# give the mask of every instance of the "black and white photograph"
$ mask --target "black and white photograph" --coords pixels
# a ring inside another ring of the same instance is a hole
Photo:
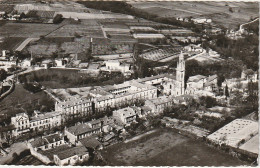
[[[259,165],[259,100],[258,96],[259,64],[259,1],[124,1],[45,0],[0,0],[0,165],[19,166],[136,166],[213,166],[250,167]]]

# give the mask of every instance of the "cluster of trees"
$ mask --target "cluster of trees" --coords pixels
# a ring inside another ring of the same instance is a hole
[[[4,69],[0,69],[0,82],[6,79],[7,75],[7,73]]]
[[[78,73],[78,71],[69,70],[55,70],[50,69],[46,70],[41,70],[30,73],[24,75],[20,75],[18,80],[22,83],[28,83],[33,82],[35,81],[40,83],[43,82],[48,82],[48,81],[52,82],[54,81],[58,83],[64,87],[77,87],[89,85],[89,86],[104,85],[119,83],[121,83],[125,80],[122,74],[118,75],[112,75],[114,74],[106,75],[101,75],[95,78],[90,76],[87,74]]]
[[[247,35],[243,38],[235,40],[230,39],[223,35],[219,35],[215,37],[215,43],[209,44],[205,44],[205,46],[207,46],[218,52],[225,59],[230,57],[234,59],[235,60],[240,60],[245,65],[249,68],[253,69],[254,71],[258,70],[259,52],[258,46],[259,42],[258,36],[256,35]]]
[[[63,16],[61,14],[57,14],[53,19],[53,23],[56,24],[61,23],[63,20]]]

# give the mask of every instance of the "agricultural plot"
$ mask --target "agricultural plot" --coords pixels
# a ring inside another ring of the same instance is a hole
[[[9,13],[13,11],[14,9],[14,5],[5,4],[1,4],[0,7],[0,11],[5,11],[3,12]]]
[[[34,38],[38,38],[41,36],[43,36],[58,28],[59,26],[60,25],[52,24],[44,24],[26,23],[6,23],[6,24],[0,27],[0,33],[2,36],[9,37],[19,37],[30,38],[28,37]]]
[[[137,2],[129,3],[137,8],[141,9],[152,14],[155,14],[161,17],[195,17],[201,15],[212,19],[216,23],[224,26],[229,28],[236,28],[240,24],[244,23],[250,20],[251,17],[257,17],[259,9],[258,8],[258,3],[254,3],[240,2],[239,3],[233,2],[180,2]],[[232,8],[232,11],[229,9]]]
[[[99,26],[95,26],[77,25],[66,25],[54,31],[47,36],[48,37],[69,37],[82,36],[86,36],[95,38],[99,38],[104,37],[101,28]]]
[[[0,50],[12,50],[16,49],[16,47],[20,45],[26,38],[22,37],[8,37],[10,38],[5,37],[7,38],[3,38],[3,42],[0,42]]]

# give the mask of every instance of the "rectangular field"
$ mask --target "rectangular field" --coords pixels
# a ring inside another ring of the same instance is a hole
[[[207,145],[202,142],[194,140],[176,133],[169,129],[160,129],[155,132],[151,134],[145,136],[137,140],[126,143],[122,143],[111,146],[102,150],[101,154],[111,166],[231,166],[244,165],[246,164],[236,158],[212,148],[208,147]]]
[[[57,24],[47,24],[29,23],[13,23],[9,22],[0,27],[0,33],[2,36],[9,37],[22,37],[27,38],[31,37],[33,38],[37,38],[43,35],[45,35],[53,31],[59,27],[59,25]]]

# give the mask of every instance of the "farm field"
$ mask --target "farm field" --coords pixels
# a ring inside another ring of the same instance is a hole
[[[113,145],[101,151],[102,156],[108,161],[110,166],[172,166],[233,166],[244,165],[247,164],[229,155],[209,147],[205,143],[194,140],[176,133],[169,129],[160,129],[135,141],[130,142],[126,143],[122,143]]]
[[[1,36],[8,37],[20,37],[29,38],[29,37],[33,38],[37,38],[43,35],[46,35],[51,32],[58,28],[61,25],[57,24],[45,24],[27,23],[13,23],[9,22],[0,27],[0,32]]]
[[[0,42],[0,50],[15,50],[17,46],[18,47],[26,38],[24,37],[11,37],[7,38],[4,38],[3,42]]]
[[[156,14],[161,17],[188,17],[192,16],[192,17],[201,15],[207,17],[211,18],[216,24],[222,25],[228,28],[236,28],[240,24],[249,21],[251,17],[257,17],[259,9],[258,8],[258,3],[254,2],[250,3],[242,2],[237,3],[235,2],[227,2],[229,3],[223,2],[130,2],[130,4],[137,8],[141,9],[152,14]],[[229,11],[229,8],[232,8],[233,13]]]

